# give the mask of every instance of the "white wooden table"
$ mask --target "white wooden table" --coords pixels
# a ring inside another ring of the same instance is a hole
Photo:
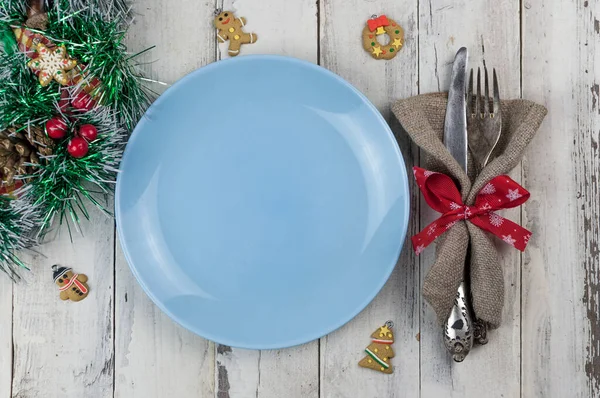
[[[113,222],[96,211],[72,244],[66,231],[53,242],[42,247],[43,256],[30,254],[27,258],[34,266],[26,284],[13,285],[0,277],[0,397],[120,397],[124,398],[251,397],[269,398],[322,397],[600,397],[600,238],[599,234],[600,124],[600,4],[595,0],[476,0],[241,0],[237,1],[141,0],[133,5],[138,16],[128,35],[132,52],[153,45],[158,46],[147,59],[150,76],[171,84],[190,71],[226,56],[226,47],[217,47],[211,16],[217,5],[247,18],[247,30],[258,33],[258,43],[242,47],[242,54],[267,53],[293,56],[319,64],[341,75],[368,96],[391,123],[408,165],[418,164],[420,155],[390,115],[390,103],[398,98],[447,89],[453,53],[462,45],[469,47],[471,66],[485,62],[498,70],[503,98],[527,98],[548,106],[549,114],[521,164],[511,175],[531,192],[532,198],[521,208],[505,213],[534,232],[528,249],[523,255],[500,244],[505,272],[506,295],[503,327],[490,333],[490,345],[473,351],[463,364],[453,364],[443,347],[433,312],[421,298],[420,287],[433,257],[430,249],[417,259],[406,246],[391,279],[370,306],[343,328],[315,342],[279,351],[247,351],[213,344],[177,326],[151,303],[133,278],[119,247]],[[374,61],[361,48],[360,32],[368,16],[383,13],[400,22],[406,32],[406,45],[393,61]],[[390,318],[396,323],[395,373],[389,376],[357,367],[372,330]],[[79,304],[61,302],[49,268],[56,262],[88,274],[93,294]],[[411,235],[433,217],[413,188]]]

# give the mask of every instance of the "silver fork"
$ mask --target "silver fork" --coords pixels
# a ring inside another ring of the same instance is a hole
[[[470,113],[467,125],[468,141],[468,145],[476,163],[476,169],[478,174],[489,161],[494,149],[498,143],[501,133],[502,122],[501,118],[500,99],[497,78],[495,68],[493,71],[493,100],[489,95],[488,70],[484,65],[485,94],[482,98],[481,91],[481,71],[478,67],[477,76],[477,92],[475,96],[473,93],[473,70],[471,69],[469,81],[469,85],[467,97],[467,107]]]
[[[488,69],[484,66],[484,96],[481,95],[481,71],[478,67],[477,76],[477,91],[475,96],[473,92],[473,71],[471,68],[467,98],[467,107],[470,113],[467,125],[468,141],[468,146],[475,160],[477,173],[479,173],[488,163],[501,135],[502,121],[500,103],[500,99],[497,76],[494,68],[493,73],[493,98],[489,97]],[[475,342],[481,345],[487,343],[487,328],[486,323],[478,319],[474,318],[473,323],[473,337]]]

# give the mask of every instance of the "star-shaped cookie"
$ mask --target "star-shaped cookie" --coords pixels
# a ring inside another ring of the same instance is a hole
[[[70,59],[65,47],[62,45],[51,50],[42,43],[38,43],[36,50],[39,56],[33,59],[28,62],[28,67],[34,71],[39,72],[39,81],[42,86],[47,86],[53,79],[62,85],[67,85],[69,80],[66,72],[72,69],[77,65],[77,61],[73,59]]]

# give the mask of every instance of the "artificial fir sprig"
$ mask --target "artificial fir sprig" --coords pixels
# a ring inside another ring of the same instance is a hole
[[[45,32],[46,36],[57,44],[65,44],[73,58],[85,65],[90,77],[101,77],[102,86],[100,103],[112,107],[116,112],[122,124],[128,129],[132,129],[150,103],[150,94],[141,84],[139,71],[135,61],[136,54],[132,54],[127,51],[124,41],[129,20],[123,2],[90,1],[83,5],[81,1],[65,0],[58,0],[55,5],[48,13],[48,28]],[[108,3],[114,4],[113,11],[113,18],[102,23],[96,22],[105,18],[102,9],[109,9]]]
[[[55,45],[64,45],[70,57],[77,60],[82,70],[81,79],[76,85],[62,86],[53,81],[46,88],[40,85],[37,77],[27,66],[29,57],[19,50],[13,29],[22,27],[27,17],[27,0],[0,0],[0,38],[2,42],[0,54],[0,130],[11,129],[24,132],[30,127],[42,128],[49,119],[59,117],[66,123],[66,136],[56,140],[50,156],[39,156],[39,164],[26,163],[28,174],[14,177],[25,184],[11,197],[0,196],[0,269],[16,279],[16,269],[25,266],[15,254],[16,250],[33,246],[56,220],[60,224],[77,225],[81,217],[88,217],[87,206],[91,203],[107,213],[106,199],[112,193],[123,148],[127,137],[151,101],[152,94],[142,84],[135,54],[128,52],[124,42],[127,28],[131,20],[128,6],[125,0],[54,0],[51,5],[46,2],[47,22],[44,28],[29,28],[31,32],[42,35]],[[88,143],[87,153],[78,158],[67,150],[67,144],[83,124],[91,124],[96,127],[98,136]],[[92,109],[75,107],[75,98],[93,78],[100,82],[91,94],[97,106]]]
[[[89,144],[89,150],[87,155],[81,158],[75,158],[68,153],[66,145],[67,138],[57,144],[55,152],[38,165],[34,174],[21,177],[30,181],[21,188],[18,193],[31,200],[40,211],[39,235],[43,235],[52,223],[55,216],[59,214],[59,224],[68,223],[70,218],[71,222],[79,223],[79,213],[88,218],[85,201],[89,201],[106,213],[109,213],[102,200],[113,192],[116,175],[126,137],[125,130],[117,125],[114,113],[107,107],[99,107],[83,114],[76,120],[78,124],[91,124],[97,127],[98,133],[98,138]],[[70,129],[77,129],[75,125],[71,123]]]
[[[24,199],[14,199],[4,196],[0,196],[0,270],[6,273],[13,281],[19,279],[18,269],[28,269],[26,265],[22,262],[16,254],[19,251],[32,246],[37,242],[33,237],[39,218],[38,208],[29,201]]]
[[[60,97],[60,92],[54,84],[51,88],[42,87],[33,76],[31,70],[26,66],[28,59],[24,54],[18,51],[15,38],[10,29],[2,32],[3,51],[0,55],[0,129],[5,129],[11,126],[30,124],[41,124],[54,115],[56,105]]]

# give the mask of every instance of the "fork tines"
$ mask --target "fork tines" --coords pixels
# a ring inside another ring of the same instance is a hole
[[[467,105],[472,117],[478,116],[481,118],[488,117],[492,117],[499,112],[500,104],[498,84],[495,68],[493,70],[493,97],[490,99],[489,91],[489,87],[487,67],[484,66],[484,98],[481,94],[481,71],[479,67],[477,69],[477,79],[476,96],[473,92],[474,74],[473,69],[471,69],[469,78],[467,98]]]

